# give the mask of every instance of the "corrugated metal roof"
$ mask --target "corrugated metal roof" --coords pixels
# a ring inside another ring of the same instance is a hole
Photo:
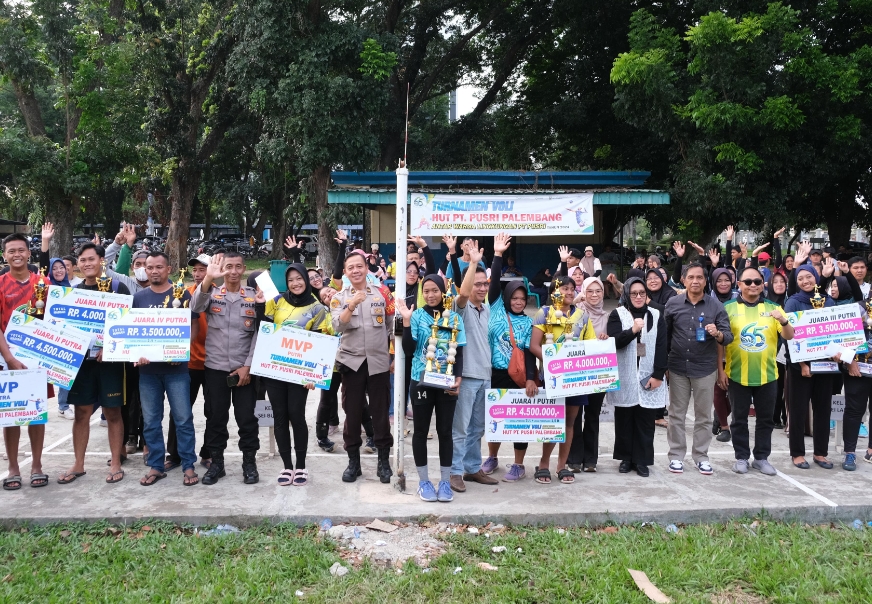
[[[411,171],[408,178],[409,186],[441,187],[446,186],[519,187],[527,189],[532,188],[562,188],[580,186],[603,186],[612,185],[630,187],[643,185],[652,173],[644,171],[493,171]],[[330,173],[335,187],[363,187],[393,186],[396,182],[396,172],[360,172],[339,171]]]

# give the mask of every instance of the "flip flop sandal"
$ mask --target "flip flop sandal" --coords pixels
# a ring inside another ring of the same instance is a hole
[[[111,484],[119,482],[125,477],[125,473],[122,469],[117,472],[112,473],[106,478],[106,482]],[[117,478],[115,477],[121,475]]]
[[[187,487],[192,486],[199,484],[199,477],[197,473],[191,475],[183,474],[183,486]]]
[[[573,472],[567,469],[560,469],[557,474],[558,478],[562,484],[572,484],[575,480]]]
[[[3,489],[9,491],[19,490],[22,486],[22,481],[21,476],[17,475],[13,475],[3,479]],[[14,483],[18,486],[9,486]]]
[[[182,462],[177,462],[172,460],[168,458],[168,459],[165,460],[164,468],[164,472],[168,472],[180,466]]]
[[[288,486],[292,484],[295,477],[295,472],[292,470],[284,469],[278,477],[278,484],[281,486]]]
[[[50,479],[49,475],[36,473],[30,475],[30,486],[34,488],[45,487],[48,483]]]
[[[167,473],[161,473],[155,474],[149,473],[142,479],[140,481],[141,486],[146,486],[146,487],[154,485],[157,482],[167,477]]]
[[[548,468],[540,468],[536,467],[534,474],[535,481],[541,484],[551,484],[551,474]],[[549,480],[544,480],[547,478]]]
[[[74,482],[78,478],[86,474],[84,470],[83,472],[76,472],[66,473],[57,479],[58,484],[68,484]]]
[[[308,471],[305,469],[299,469],[294,472],[293,482],[292,480],[293,486],[305,486],[308,482]]]

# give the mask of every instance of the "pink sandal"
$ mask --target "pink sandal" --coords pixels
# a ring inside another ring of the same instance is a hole
[[[278,484],[281,486],[288,486],[292,484],[295,476],[295,472],[293,470],[285,469],[280,474],[278,477]]]
[[[308,473],[307,469],[299,469],[294,472],[293,481],[293,486],[305,486],[308,482]]]

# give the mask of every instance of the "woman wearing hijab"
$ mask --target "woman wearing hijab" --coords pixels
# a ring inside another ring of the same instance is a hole
[[[607,335],[615,338],[621,384],[621,388],[611,393],[615,407],[615,444],[613,458],[620,461],[619,471],[626,474],[634,468],[640,476],[649,477],[648,466],[653,465],[655,420],[658,410],[665,407],[667,400],[667,387],[663,380],[667,367],[667,349],[665,320],[662,312],[646,303],[647,293],[645,285],[639,278],[631,277],[625,282],[619,307],[610,313],[607,324]]]
[[[712,272],[711,279],[711,295],[723,303],[736,298],[737,294],[734,290],[734,285],[735,281],[733,272],[727,268],[717,268]]]
[[[501,293],[499,279],[492,278],[489,285],[488,300],[490,307],[490,317],[488,325],[488,339],[491,351],[492,372],[491,387],[497,389],[517,389],[522,387],[509,376],[509,366],[514,346],[520,349],[524,352],[526,374],[525,387],[529,384],[531,388],[536,386],[537,372],[535,358],[529,350],[530,339],[533,330],[532,319],[525,314],[527,302],[527,292],[522,279],[509,282]],[[514,463],[508,465],[508,470],[503,478],[504,482],[515,482],[525,477],[524,459],[529,443],[514,443]],[[491,275],[500,275],[502,270],[502,256],[508,248],[510,237],[502,233],[495,236],[494,245],[494,257],[491,269]],[[488,456],[481,468],[485,474],[492,474],[499,466],[498,454],[501,443],[492,441],[488,446]]]
[[[48,276],[51,284],[66,287],[71,287],[67,269],[63,259],[58,257],[50,258],[49,265]]]
[[[778,345],[778,353],[776,360],[778,375],[778,380],[774,419],[774,429],[783,429],[787,422],[787,407],[785,399],[786,361],[786,342],[780,337]],[[774,270],[767,281],[766,299],[777,304],[783,308],[787,298],[786,294],[788,282],[786,276],[780,272]]]
[[[651,268],[646,271],[645,276],[645,285],[650,301],[649,303],[662,312],[665,307],[666,302],[678,293],[668,285],[661,271],[657,268]]]
[[[559,295],[558,305],[553,303],[555,312],[568,319],[565,324],[549,325],[555,345],[561,343],[568,339],[597,339],[591,319],[586,316],[583,310],[574,306],[575,290],[573,282],[564,274],[557,273],[552,281],[549,292],[553,298],[555,293]],[[580,407],[587,404],[588,395],[566,397],[566,431],[564,443],[559,443],[557,467],[557,477],[562,484],[572,484],[575,479],[573,472],[565,467],[574,434],[573,427]],[[542,347],[546,340],[546,327],[551,310],[551,304],[540,309],[533,320],[533,330],[530,342],[530,351],[536,358],[543,360]],[[542,457],[534,473],[534,479],[541,484],[551,484],[550,457],[556,443],[543,443]],[[528,396],[535,396],[539,389],[531,386],[527,391]]]
[[[453,457],[452,429],[458,391],[463,370],[463,349],[466,341],[462,318],[452,311],[449,320],[453,326],[455,317],[458,331],[456,338],[457,346],[453,367],[454,383],[451,388],[443,389],[421,383],[424,374],[428,367],[428,355],[432,354],[444,366],[451,357],[449,343],[450,333],[443,329],[437,332],[437,342],[435,352],[428,349],[434,323],[444,313],[443,298],[446,291],[445,281],[440,275],[431,274],[423,278],[422,289],[425,305],[413,310],[406,305],[404,300],[397,300],[397,309],[403,319],[403,349],[412,359],[412,378],[410,390],[413,410],[414,431],[412,441],[413,455],[419,478],[418,496],[426,502],[451,502],[453,498],[449,480]],[[440,464],[440,480],[436,489],[429,478],[427,455],[427,437],[435,410]]]
[[[577,414],[573,429],[573,438],[567,461],[568,468],[574,472],[596,472],[599,442],[599,419],[606,392],[588,394],[588,404]],[[608,339],[607,326],[609,314],[604,308],[604,285],[598,277],[589,277],[583,282],[581,307],[590,319],[598,339]]]
[[[810,370],[810,362],[791,362],[788,353],[789,415],[789,435],[790,453],[795,467],[802,469],[809,469],[809,465],[805,458],[805,422],[809,399],[811,399],[813,418],[813,437],[814,449],[813,462],[825,469],[831,469],[834,465],[827,459],[828,447],[833,374],[812,374]],[[802,264],[795,269],[795,278],[798,291],[788,298],[784,309],[787,313],[813,309],[812,300],[820,280],[817,270],[810,264]],[[824,307],[831,307],[835,305],[833,299],[823,293]]]
[[[275,379],[265,378],[266,388],[273,410],[275,439],[285,468],[278,477],[279,485],[304,486],[308,481],[308,472],[306,468],[306,454],[308,443],[308,430],[305,414],[305,409],[308,391],[314,389],[314,384],[301,385]],[[306,268],[303,264],[293,263],[286,270],[285,277],[288,288],[286,292],[266,302],[263,306],[257,304],[258,318],[280,325],[289,325],[306,330],[332,334],[332,324],[329,311],[314,297]],[[293,442],[297,460],[296,471],[293,464],[291,433],[289,426],[293,429]]]
[[[584,255],[580,261],[580,265],[584,273],[585,278],[595,277],[599,277],[602,272],[601,262],[594,255],[594,251],[592,246],[587,246],[584,251]]]
[[[582,294],[582,285],[584,281],[587,276],[583,270],[580,265],[574,267],[570,267],[568,271],[568,275],[573,282],[575,286],[575,294]]]

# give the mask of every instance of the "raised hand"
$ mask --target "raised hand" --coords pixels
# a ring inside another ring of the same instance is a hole
[[[675,241],[672,246],[675,253],[678,258],[683,258],[685,251],[685,246],[679,241]]]
[[[442,236],[442,240],[447,247],[449,254],[456,254],[456,244],[457,240],[456,236],[451,235],[447,234]]]
[[[560,256],[560,261],[563,263],[567,262],[567,261],[570,256],[569,248],[565,245],[563,245],[558,248],[558,252]]]
[[[700,256],[704,256],[705,254],[705,250],[699,245],[689,240],[686,244],[691,246]]]
[[[709,250],[708,256],[713,266],[717,266],[720,261],[720,255],[719,251],[714,248]]]
[[[849,267],[846,261],[839,261],[838,264],[839,273],[843,275],[848,273],[849,271]]]
[[[730,225],[726,227],[725,232],[726,239],[731,240],[732,240],[735,233],[735,229],[734,226]]]
[[[762,245],[759,246],[753,250],[751,255],[753,256],[757,256],[763,250],[771,245],[771,242],[767,242]]]
[[[336,242],[340,244],[346,241],[347,241],[347,233],[345,230],[339,229],[335,232],[337,233],[337,237],[335,239]]]
[[[292,236],[288,236],[285,241],[285,247],[291,249],[300,248],[304,246],[304,241],[300,240],[299,242]]]
[[[114,241],[117,245],[121,245],[125,242],[126,238],[125,230],[126,228],[126,222],[121,224],[123,225],[116,236],[115,235]]]
[[[401,316],[404,320],[410,320],[413,313],[413,309],[409,308],[406,304],[404,299],[398,297],[395,301],[395,306],[396,310]]]
[[[136,227],[132,224],[126,224],[123,228],[126,241],[127,245],[132,249],[135,243],[137,238]]]
[[[52,222],[47,222],[42,225],[41,232],[42,239],[50,241],[54,234],[54,228]]]
[[[265,295],[263,291],[262,291],[258,286],[256,290],[255,301],[257,303],[265,303],[266,301]]]
[[[835,270],[836,266],[833,262],[824,261],[822,267],[822,276],[827,277],[832,276]]]
[[[222,265],[224,256],[221,253],[213,255],[207,268],[207,276],[212,280],[225,277],[226,272],[223,270]]]
[[[798,266],[804,263],[808,258],[810,252],[812,248],[809,241],[806,240],[801,242],[797,246],[797,251],[794,258],[795,265]]]
[[[786,227],[782,227],[774,233],[773,238],[778,238],[783,234],[786,229]]]
[[[495,255],[502,255],[509,247],[511,239],[512,237],[503,232],[501,232],[494,236],[494,251]]]
[[[470,259],[469,263],[471,267],[479,263],[484,255],[484,250],[479,248],[477,240],[470,243],[468,247],[468,251]]]
[[[350,302],[353,304],[354,308],[351,309],[352,311],[356,309],[358,305],[364,302],[366,298],[367,294],[366,290],[356,290]]]
[[[742,257],[745,257],[747,254],[747,243],[743,242],[739,244],[739,248],[740,248],[742,253]]]
[[[101,240],[98,234],[95,233],[93,240],[92,240],[95,245],[101,245]]]

